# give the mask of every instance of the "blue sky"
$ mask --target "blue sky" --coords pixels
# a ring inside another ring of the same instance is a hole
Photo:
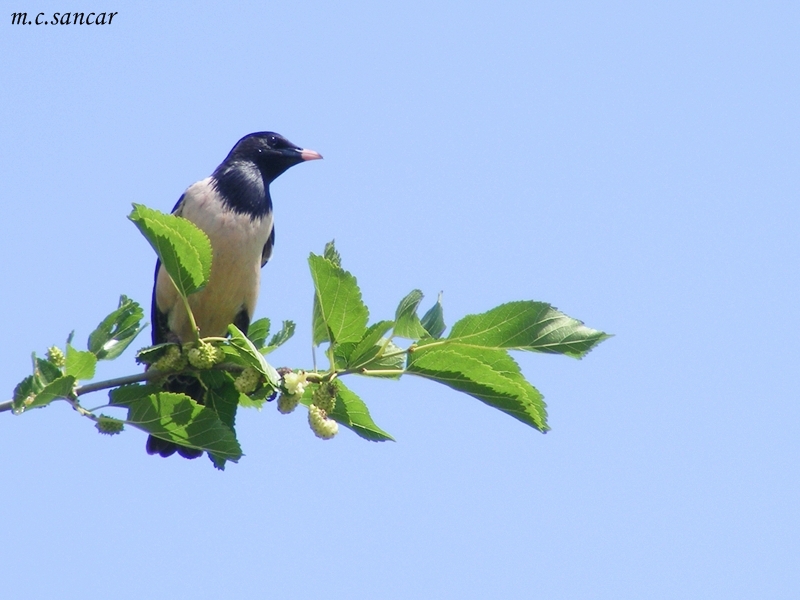
[[[345,431],[328,443],[313,438],[301,412],[283,418],[274,408],[240,413],[236,424],[246,457],[220,474],[207,462],[147,457],[143,432],[104,437],[62,403],[18,417],[0,414],[1,474],[8,511],[0,526],[0,561],[9,566],[4,593],[13,598],[488,598],[794,598],[800,583],[798,331],[800,10],[794,3],[667,2],[639,3],[413,2],[399,3],[172,3],[165,8],[118,1],[113,7],[80,5],[82,11],[118,10],[112,26],[0,26],[0,107],[2,111],[0,245],[6,342],[0,345],[0,389],[6,397],[28,371],[30,351],[61,343],[72,329],[82,341],[124,292],[149,309],[154,256],[127,217],[132,201],[169,211],[186,186],[210,173],[243,134],[270,129],[323,154],[326,160],[295,167],[274,184],[277,248],[264,273],[258,316],[298,321],[297,337],[272,357],[276,366],[309,366],[312,287],[305,259],[335,237],[346,267],[357,276],[373,319],[390,318],[400,298],[416,287],[426,292],[423,310],[443,291],[446,322],[516,299],[544,300],[614,336],[581,361],[542,355],[517,356],[527,377],[545,394],[552,431],[544,436],[466,396],[425,381],[350,382],[397,443],[372,444]],[[136,372],[131,352],[99,372],[104,378]],[[13,10],[63,12],[64,4],[22,2]]]

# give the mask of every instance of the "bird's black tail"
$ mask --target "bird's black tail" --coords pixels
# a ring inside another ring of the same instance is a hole
[[[147,440],[146,447],[147,453],[151,455],[158,455],[162,457],[168,457],[177,452],[181,456],[188,459],[194,459],[202,456],[203,450],[184,446],[150,435]],[[204,404],[204,389],[197,378],[189,376],[175,376],[167,380],[164,385],[164,390],[170,392],[186,394],[195,400],[200,404]]]

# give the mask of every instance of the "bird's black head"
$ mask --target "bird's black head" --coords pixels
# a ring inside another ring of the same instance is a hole
[[[254,217],[261,217],[270,212],[272,207],[269,191],[269,184],[289,168],[304,161],[322,159],[321,155],[315,151],[301,148],[293,144],[281,135],[271,132],[251,133],[240,139],[212,175],[216,188],[226,205],[237,212],[249,214]]]
[[[223,164],[235,162],[248,162],[256,165],[261,172],[266,183],[270,183],[289,168],[304,161],[323,158],[320,154],[312,150],[307,150],[297,146],[279,134],[272,132],[250,133],[238,141],[225,160]]]

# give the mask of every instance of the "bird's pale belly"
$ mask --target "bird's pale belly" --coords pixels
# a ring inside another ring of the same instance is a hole
[[[187,192],[187,197],[179,215],[192,221],[209,236],[213,250],[213,259],[210,279],[205,288],[189,297],[189,303],[202,337],[226,336],[228,326],[243,308],[251,318],[254,311],[259,291],[262,252],[272,230],[272,215],[254,219],[249,216],[223,209],[218,204],[214,194],[196,192],[192,187]],[[162,266],[158,274],[159,280],[156,299],[159,310],[168,314],[169,329],[176,334],[182,343],[191,341],[194,335],[181,300]]]

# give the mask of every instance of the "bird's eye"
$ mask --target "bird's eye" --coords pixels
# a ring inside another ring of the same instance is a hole
[[[271,135],[273,136],[269,136],[268,140],[271,146],[276,144],[278,140],[277,136]]]

